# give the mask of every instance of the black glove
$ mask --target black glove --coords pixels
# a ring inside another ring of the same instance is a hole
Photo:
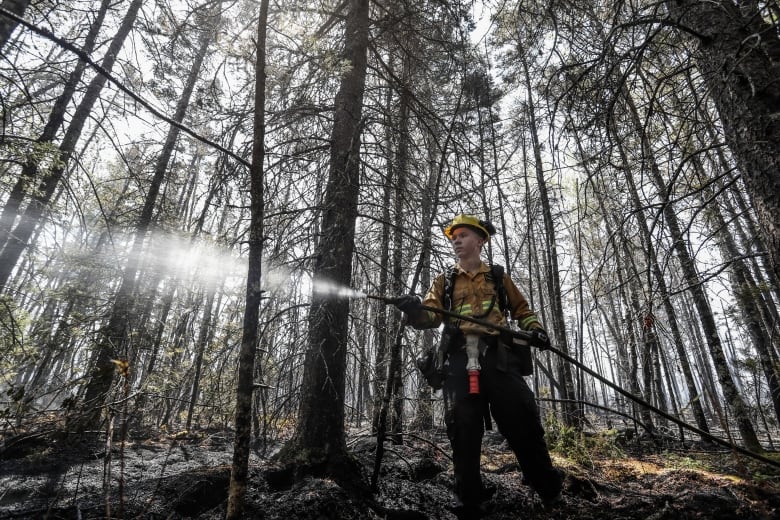
[[[541,351],[548,350],[551,346],[549,338],[545,330],[538,328],[531,330],[531,344],[536,347]]]
[[[394,303],[397,308],[403,312],[409,315],[414,315],[420,310],[421,302],[420,298],[416,295],[410,294],[400,296],[396,299]]]

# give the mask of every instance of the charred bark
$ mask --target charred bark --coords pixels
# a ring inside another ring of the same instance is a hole
[[[360,148],[361,118],[366,75],[369,28],[369,0],[349,0],[346,24],[344,58],[351,65],[343,74],[335,100],[328,182],[324,194],[321,232],[314,268],[314,283],[325,282],[347,286],[351,280],[355,230],[360,182]],[[304,363],[304,376],[296,433],[280,453],[281,460],[297,460],[309,466],[317,466],[334,475],[344,468],[347,461],[344,420],[345,371],[348,340],[349,299],[334,299],[325,294],[314,292],[309,315],[309,337]]]
[[[262,291],[261,284],[264,231],[264,187],[266,76],[266,43],[269,0],[262,0],[259,7],[256,56],[252,156],[250,172],[250,201],[249,255],[246,288],[246,306],[244,312],[241,345],[239,353],[238,378],[236,392],[235,435],[231,473],[228,491],[227,520],[237,519],[242,516],[247,485],[249,452],[251,436],[255,362]]]

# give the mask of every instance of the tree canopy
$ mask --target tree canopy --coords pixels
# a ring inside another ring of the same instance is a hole
[[[500,230],[488,253],[521,285],[561,353],[535,353],[534,387],[544,414],[574,428],[603,427],[628,419],[651,432],[670,428],[669,416],[757,453],[774,445],[780,413],[780,176],[779,6],[773,2],[674,0],[663,2],[487,1],[270,1],[265,15],[257,2],[208,0],[115,3],[104,0],[0,3],[0,288],[0,386],[4,436],[37,428],[65,435],[102,433],[114,419],[125,429],[241,428],[263,449],[287,441],[282,459],[335,460],[347,452],[343,433],[352,427],[388,428],[388,438],[401,442],[403,432],[439,421],[440,408],[414,367],[414,358],[439,333],[410,331],[397,310],[365,295],[423,294],[432,278],[454,262],[442,229],[455,213],[472,213],[493,221]]]

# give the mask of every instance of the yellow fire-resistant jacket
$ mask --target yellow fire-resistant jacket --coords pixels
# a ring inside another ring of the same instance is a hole
[[[452,298],[452,311],[462,315],[481,317],[489,308],[495,296],[495,301],[489,314],[479,319],[502,326],[507,326],[506,321],[501,311],[490,267],[482,261],[478,270],[473,273],[469,273],[456,264],[454,268],[456,273]],[[536,315],[531,309],[526,299],[508,275],[504,273],[503,283],[506,291],[508,306],[511,318],[518,321],[520,328],[527,330],[543,328]],[[439,274],[422,301],[423,305],[436,308],[442,308],[446,278],[452,275],[448,272]],[[422,311],[416,316],[410,317],[410,324],[417,329],[432,328],[438,327],[442,321],[442,315],[431,311]],[[458,325],[464,334],[498,335],[498,331],[473,323],[463,321]]]

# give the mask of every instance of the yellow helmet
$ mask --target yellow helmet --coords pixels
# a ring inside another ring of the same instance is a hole
[[[445,229],[444,232],[448,239],[452,239],[452,233],[456,228],[466,226],[473,229],[483,236],[486,240],[490,241],[490,236],[496,233],[495,227],[489,222],[480,220],[476,217],[471,215],[462,214],[455,217]]]

